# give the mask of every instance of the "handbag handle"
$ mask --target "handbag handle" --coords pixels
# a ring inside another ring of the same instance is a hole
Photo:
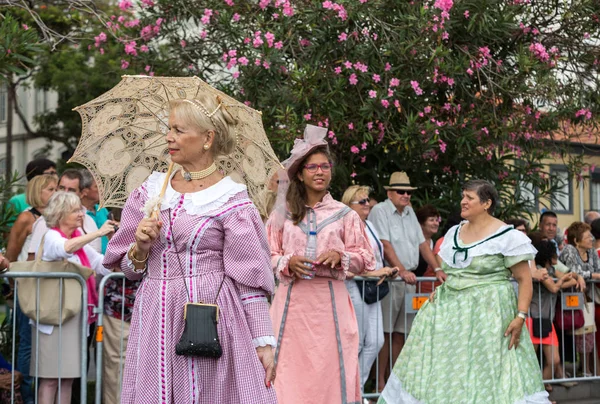
[[[172,238],[171,237],[172,242],[175,247],[176,256],[177,256],[180,268],[183,268],[181,261],[179,249],[176,246],[174,234],[172,226],[171,214],[171,210],[169,207],[168,211],[169,219],[169,228]],[[224,272],[223,277],[213,303],[216,306],[218,297],[222,288],[226,276]],[[184,279],[184,283],[188,297],[188,302],[192,301],[190,291],[187,284]],[[186,275],[182,269],[182,275]],[[191,255],[191,249],[190,252]]]

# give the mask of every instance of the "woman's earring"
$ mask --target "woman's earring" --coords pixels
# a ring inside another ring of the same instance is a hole
[[[203,150],[209,150],[210,146],[208,144],[204,144],[203,148],[205,149]]]

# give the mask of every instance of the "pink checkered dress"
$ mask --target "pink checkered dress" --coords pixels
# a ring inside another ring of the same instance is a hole
[[[275,390],[264,386],[265,371],[256,354],[252,339],[274,335],[268,309],[267,296],[273,292],[274,282],[270,266],[270,253],[263,224],[246,191],[237,192],[217,207],[213,204],[210,211],[194,215],[188,214],[184,206],[190,195],[180,194],[170,189],[169,203],[163,204],[161,215],[162,223],[161,236],[152,247],[148,263],[148,270],[138,290],[134,307],[126,358],[121,403],[155,403],[211,403],[276,403]],[[184,329],[183,310],[190,290],[192,301],[213,302],[223,278],[224,283],[217,302],[220,308],[218,330],[223,351],[221,359],[183,357],[175,354],[175,347]],[[141,210],[148,198],[152,175],[147,182],[131,194],[123,211],[120,228],[108,245],[104,262],[106,267],[120,267],[129,279],[138,279],[142,276],[133,272],[126,259],[126,253],[134,241],[134,234],[139,222],[143,217]]]

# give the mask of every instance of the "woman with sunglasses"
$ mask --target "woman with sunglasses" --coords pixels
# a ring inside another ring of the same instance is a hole
[[[308,125],[302,140],[296,140],[289,159],[284,162],[287,171],[282,170],[279,177],[280,197],[267,224],[267,233],[271,249],[272,265],[280,283],[271,308],[271,316],[278,341],[275,355],[277,378],[276,394],[279,403],[292,404],[359,402],[361,397],[358,357],[358,330],[356,316],[344,282],[349,271],[358,274],[375,269],[375,259],[361,219],[356,212],[332,198],[328,191],[332,176],[332,163],[325,137],[328,129]]]
[[[384,290],[389,292],[389,288],[382,288],[374,289],[376,301],[372,301],[373,296],[368,296],[365,281],[352,280],[353,274],[348,274],[346,284],[349,293],[356,313],[359,331],[359,357],[361,381],[361,387],[363,387],[369,375],[372,366],[384,343],[383,322],[380,299],[384,297]],[[353,185],[346,189],[342,197],[342,202],[358,213],[359,217],[363,220],[368,238],[371,244],[376,261],[376,269],[361,276],[379,277],[380,281],[369,281],[375,284],[379,284],[386,278],[395,276],[399,272],[397,268],[384,267],[383,260],[383,246],[373,225],[367,219],[370,210],[369,187],[357,185]]]

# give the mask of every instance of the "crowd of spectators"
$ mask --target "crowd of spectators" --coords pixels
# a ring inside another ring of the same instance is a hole
[[[386,200],[378,203],[370,195],[370,187],[354,185],[346,190],[341,201],[357,213],[362,221],[376,261],[375,270],[369,274],[380,288],[383,280],[400,277],[404,282],[391,282],[375,302],[366,302],[365,284],[349,273],[345,282],[358,319],[361,389],[377,373],[374,390],[381,392],[410,330],[413,313],[407,313],[405,295],[417,293],[430,293],[446,279],[438,253],[446,231],[461,222],[460,212],[442,213],[432,203],[414,208],[410,197],[416,189],[403,171],[391,175]],[[529,264],[534,283],[530,314],[526,322],[534,346],[539,353],[544,380],[599,375],[600,334],[596,326],[600,320],[600,291],[595,282],[600,279],[600,213],[588,211],[583,222],[574,222],[563,231],[558,228],[558,218],[554,212],[544,211],[535,227],[522,218],[509,218],[504,221],[530,237],[538,255]],[[73,259],[94,269],[98,279],[111,272],[101,264],[109,240],[117,228],[118,209],[113,212],[99,206],[98,187],[88,170],[67,169],[58,178],[55,163],[39,158],[27,165],[27,191],[11,199],[14,216],[5,256],[10,262],[32,260],[44,239],[44,260]],[[60,403],[79,403],[78,387],[72,388],[79,362],[77,334],[81,328],[77,321],[63,325],[61,339],[71,348],[62,350],[60,359],[56,333],[51,326],[36,326],[20,311],[16,296],[15,313],[19,342],[15,367],[16,381],[24,403],[34,403],[32,380],[35,371],[31,353],[39,362],[39,403],[53,403],[58,385],[56,362],[62,362]],[[122,371],[135,295],[142,280],[109,281],[105,293],[103,400],[107,404],[119,402]],[[580,293],[584,299],[583,310],[588,311],[585,325],[571,330],[555,321],[558,313],[563,318],[561,293]],[[278,183],[274,179],[266,206],[273,208]],[[92,347],[95,324],[90,322],[88,348]],[[14,369],[7,363],[4,367],[8,375]],[[438,279],[420,282],[422,277]],[[578,366],[564,367],[565,361]],[[37,347],[31,345],[37,334]],[[546,383],[546,390],[551,391],[553,386]],[[562,382],[571,387],[575,382]]]

